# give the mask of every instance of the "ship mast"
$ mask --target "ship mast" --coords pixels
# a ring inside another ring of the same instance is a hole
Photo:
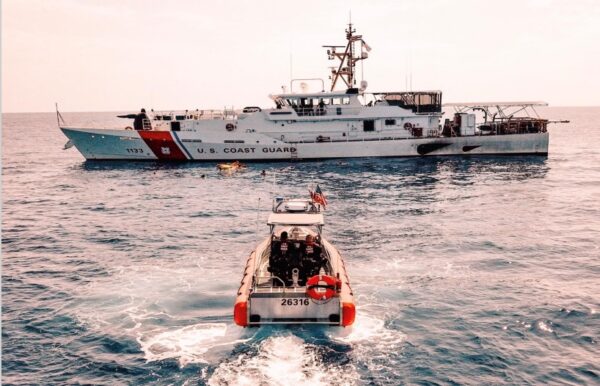
[[[345,30],[346,34],[347,44],[343,52],[337,52],[336,49],[344,48],[344,46],[326,45],[322,46],[327,49],[328,59],[333,60],[337,59],[340,61],[338,67],[331,67],[331,72],[330,79],[332,80],[331,91],[335,89],[336,85],[340,79],[344,82],[347,88],[352,88],[356,85],[355,72],[355,67],[357,62],[368,58],[368,53],[371,49],[366,42],[362,39],[362,35],[353,35],[356,31],[350,22],[347,29]],[[354,45],[356,42],[360,42],[360,49],[357,51]]]

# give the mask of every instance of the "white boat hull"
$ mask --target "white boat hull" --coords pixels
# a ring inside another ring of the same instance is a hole
[[[356,311],[353,294],[344,262],[338,250],[326,240],[322,238],[322,245],[332,270],[326,274],[339,278],[340,283],[337,291],[331,298],[324,300],[315,300],[308,295],[306,286],[273,286],[272,281],[274,276],[267,269],[269,257],[265,250],[270,251],[272,237],[268,237],[252,252],[247,261],[234,306],[234,320],[236,324],[245,327],[254,327],[269,324],[315,324],[347,327],[354,323]],[[298,239],[291,242],[300,242]],[[276,281],[283,282],[279,278]]]
[[[547,155],[548,151],[549,136],[547,132],[543,133],[500,135],[480,135],[456,137],[393,138],[388,137],[372,138],[365,140],[348,140],[325,142],[299,142],[293,143],[277,140],[260,133],[246,133],[243,140],[231,141],[227,143],[204,141],[186,137],[187,133],[170,131],[149,131],[61,128],[63,132],[87,160],[148,160],[171,161],[231,161],[235,160],[256,161],[312,160],[317,159],[369,157],[405,157],[467,155]]]

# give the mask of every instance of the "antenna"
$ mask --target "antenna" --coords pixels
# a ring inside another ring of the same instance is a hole
[[[256,234],[258,237],[259,227],[259,220],[260,208],[260,204],[261,198],[259,197],[258,199],[256,217]]]
[[[293,78],[293,55],[291,50],[290,53],[290,82]]]
[[[349,15],[350,19],[346,31],[345,29],[347,42],[346,46],[326,45],[322,47],[327,48],[328,60],[339,60],[338,66],[331,69],[331,74],[330,78],[332,79],[331,92],[335,89],[337,82],[341,79],[347,88],[353,88],[356,84],[355,73],[355,69],[357,62],[368,58],[368,53],[372,48],[362,39],[362,35],[354,35],[356,29],[352,27],[351,16],[351,11]],[[356,50],[355,43],[360,42],[360,49]],[[340,48],[344,48],[344,52],[335,51]],[[362,75],[364,80],[364,72]]]
[[[409,69],[410,89],[409,91],[413,92],[412,81],[412,75],[413,77],[412,70],[413,68],[412,63],[413,65],[412,58],[412,48],[409,57]]]

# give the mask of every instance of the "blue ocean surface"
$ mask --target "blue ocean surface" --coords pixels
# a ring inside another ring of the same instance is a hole
[[[250,164],[246,172],[221,176],[212,163],[86,162],[76,149],[62,150],[66,139],[58,129],[54,114],[4,114],[2,134],[2,384],[308,385],[485,384],[600,384],[600,108],[547,108],[539,111],[548,118],[571,120],[569,124],[551,126],[549,157],[463,157],[337,160],[311,162]],[[318,182],[330,201],[326,214],[325,235],[344,255],[358,305],[356,323],[352,328],[296,326],[243,329],[232,323],[233,304],[247,256],[258,242],[269,234],[266,221],[273,195],[308,196],[307,186]],[[112,113],[64,113],[70,126],[126,126]]]

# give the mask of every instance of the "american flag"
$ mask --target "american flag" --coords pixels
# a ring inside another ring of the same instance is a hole
[[[318,184],[317,185],[314,192],[310,191],[311,198],[313,202],[323,205],[323,207],[327,207],[327,200],[325,196],[321,190]]]

